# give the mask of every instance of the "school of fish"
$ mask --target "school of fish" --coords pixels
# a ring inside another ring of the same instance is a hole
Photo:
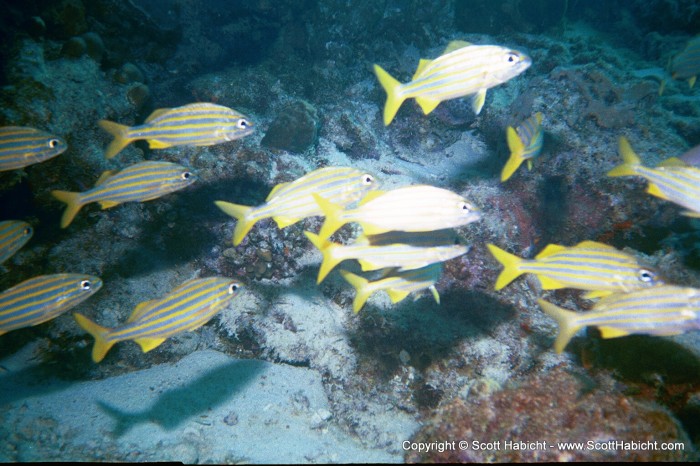
[[[276,185],[260,206],[247,206],[223,200],[214,201],[224,213],[236,219],[232,242],[237,247],[260,219],[271,218],[281,230],[308,217],[325,217],[319,232],[303,232],[323,256],[316,282],[321,283],[334,268],[347,260],[358,264],[338,270],[341,277],[356,290],[352,309],[357,314],[373,294],[384,290],[393,304],[428,291],[439,305],[440,297],[436,286],[445,262],[465,254],[470,246],[460,244],[455,229],[482,219],[481,210],[460,194],[427,184],[411,185],[383,191],[374,175],[352,167],[330,166],[316,169],[295,180]],[[560,353],[580,329],[595,325],[604,339],[634,334],[673,335],[700,328],[700,289],[671,285],[650,268],[639,262],[633,252],[624,252],[600,242],[585,240],[573,246],[549,244],[533,259],[521,258],[492,244],[485,245],[503,268],[495,284],[495,291],[503,288],[523,274],[535,274],[542,290],[571,288],[585,291],[584,298],[596,300],[588,312],[569,311],[540,298],[539,305],[560,327],[553,348]],[[384,126],[392,123],[405,99],[413,98],[427,116],[443,101],[470,95],[474,114],[481,113],[488,90],[520,75],[532,65],[531,57],[512,48],[452,41],[437,59],[421,59],[411,80],[403,85],[376,63],[373,70],[386,95],[383,116]],[[103,327],[78,311],[74,315],[77,324],[95,339],[91,358],[100,363],[115,343],[132,340],[146,353],[180,332],[195,330],[229,307],[244,285],[225,276],[187,279],[165,296],[140,302],[125,323],[113,328]],[[154,110],[141,125],[129,126],[102,119],[97,124],[114,137],[105,150],[105,158],[112,159],[133,141],[146,140],[151,149],[222,144],[253,134],[255,123],[234,109],[211,103],[191,103],[179,107]],[[54,189],[50,194],[66,206],[59,226],[67,229],[83,206],[97,202],[103,210],[125,203],[155,200],[195,183],[197,175],[187,167],[164,161],[143,161],[101,175],[92,188],[81,193]],[[81,273],[59,273],[30,278],[0,293],[0,335],[13,330],[42,324],[80,305],[104,286],[100,277]],[[685,207],[684,215],[700,217],[700,170],[675,157],[654,168],[645,167],[626,139],[620,137],[618,150],[624,162],[607,173],[610,177],[637,176],[648,181],[647,193]],[[6,126],[0,128],[0,171],[22,169],[60,155],[68,148],[64,139],[32,127]],[[538,112],[505,130],[510,156],[500,175],[501,183],[510,179],[524,161],[530,169],[544,146],[543,114]],[[33,226],[21,220],[0,221],[0,264],[7,261],[33,237]],[[669,64],[671,79],[687,79],[692,87],[700,70],[700,38],[695,38]],[[330,237],[350,222],[362,229],[352,242],[333,242]]]

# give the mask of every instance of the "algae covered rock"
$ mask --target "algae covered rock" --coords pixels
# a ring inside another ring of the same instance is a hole
[[[302,100],[298,100],[286,105],[271,124],[269,129],[260,143],[268,148],[297,153],[302,153],[314,144],[317,138],[318,122],[318,117],[316,109],[310,104]]]

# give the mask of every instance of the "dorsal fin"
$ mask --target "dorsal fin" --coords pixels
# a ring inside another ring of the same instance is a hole
[[[602,249],[606,249],[618,251],[614,247],[606,244],[594,241],[589,240],[585,240],[573,246],[579,248]]]
[[[419,62],[418,66],[411,80],[415,80],[420,73],[433,61],[429,59],[420,59]]]
[[[105,170],[100,176],[96,182],[94,186],[96,187],[104,183],[105,181],[116,173],[116,170]]]
[[[171,108],[160,108],[162,109],[157,109],[152,112],[146,119],[144,123],[148,123],[160,116],[171,110]]]
[[[472,44],[468,42],[461,40],[457,40],[450,42],[447,46],[443,54],[447,54],[454,51],[468,46]]]
[[[149,300],[142,302],[137,305],[128,319],[127,323],[135,322],[136,321],[143,316],[148,309],[149,306],[153,304],[157,300],[153,299],[154,300]]]
[[[269,201],[274,195],[276,193],[283,187],[289,184],[289,182],[283,182],[285,183],[280,183],[274,186],[268,195],[266,199],[266,201]]]
[[[688,167],[689,165],[681,159],[677,157],[672,157],[663,161],[656,166],[659,167]]]
[[[550,244],[544,248],[539,254],[535,256],[535,259],[541,259],[552,255],[559,252],[563,251],[567,248],[561,245],[555,244]]]

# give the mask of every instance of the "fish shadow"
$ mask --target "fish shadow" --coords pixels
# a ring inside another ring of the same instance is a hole
[[[124,435],[132,428],[139,424],[146,422],[154,423],[168,431],[176,429],[189,419],[206,412],[228,400],[232,395],[241,390],[257,376],[264,369],[265,363],[257,360],[236,360],[210,370],[186,385],[165,391],[149,409],[138,412],[129,412],[121,410],[102,401],[96,401],[98,407],[115,421],[115,426],[111,433],[113,437],[118,438]]]

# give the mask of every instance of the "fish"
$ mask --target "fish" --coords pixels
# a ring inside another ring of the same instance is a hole
[[[532,162],[534,158],[538,157],[541,152],[543,144],[543,136],[542,123],[543,117],[541,112],[537,112],[532,116],[523,121],[516,129],[511,126],[507,127],[507,141],[510,152],[510,156],[503,169],[501,175],[501,182],[508,180],[521,164],[527,159],[528,169],[532,169]]]
[[[700,36],[697,36],[688,42],[684,50],[671,59],[669,70],[673,79],[677,79],[681,80],[688,79],[689,87],[693,88],[700,70]]]
[[[0,128],[0,172],[22,168],[48,160],[61,154],[67,149],[67,143],[61,138],[46,132],[30,127],[5,126]]]
[[[649,182],[646,192],[652,195],[689,209],[681,212],[681,214],[692,217],[700,217],[700,168],[694,167],[675,157],[667,159],[654,168],[645,167],[641,162],[638,156],[632,149],[626,137],[619,137],[619,152],[623,158],[623,163],[608,172],[608,176],[614,177],[623,176],[640,176]]]
[[[466,253],[469,249],[467,245],[454,244],[454,241],[447,242],[441,241],[442,235],[436,235],[432,232],[422,234],[414,234],[419,238],[413,242],[406,236],[403,242],[389,243],[373,243],[368,239],[360,237],[354,244],[345,245],[325,240],[310,231],[303,232],[315,247],[321,251],[323,257],[316,283],[321,283],[332,269],[343,260],[356,259],[364,272],[386,268],[396,268],[401,271],[416,269],[457,257]],[[431,242],[430,236],[434,236]]]
[[[167,338],[182,332],[195,330],[205,324],[219,312],[229,306],[231,300],[239,294],[243,285],[237,281],[224,277],[211,277],[186,280],[163,298],[145,301],[137,305],[126,323],[114,328],[107,328],[99,325],[80,313],[75,313],[74,317],[79,326],[94,337],[95,341],[92,352],[92,358],[95,363],[101,362],[113,345],[122,341],[133,340],[139,345],[144,353],[148,352],[162,344]]]
[[[480,210],[463,197],[448,190],[427,185],[414,185],[387,191],[373,191],[364,197],[356,208],[345,210],[342,206],[325,199],[317,193],[312,194],[326,218],[319,233],[320,239],[327,239],[344,224],[351,222],[358,222],[366,235],[373,235],[394,230],[409,232],[423,232],[462,226],[481,219]]]
[[[391,269],[379,279],[371,282],[365,278],[344,270],[339,271],[342,277],[356,289],[356,295],[353,301],[353,312],[358,313],[372,294],[382,290],[386,291],[392,303],[397,303],[403,300],[411,293],[416,293],[428,289],[437,303],[440,304],[440,297],[435,285],[442,270],[442,263],[435,263],[422,268],[404,271],[398,271]]]
[[[8,259],[26,244],[33,235],[33,229],[29,223],[17,220],[9,220],[0,222],[0,265]]]
[[[105,154],[106,159],[111,159],[132,142],[139,140],[146,140],[151,149],[160,149],[178,146],[207,146],[226,142],[241,138],[250,134],[254,131],[254,124],[249,118],[230,108],[210,103],[193,103],[178,107],[157,109],[149,115],[143,124],[131,127],[103,119],[98,122],[99,126],[111,134],[114,138],[107,148]]]
[[[63,274],[43,275],[26,280],[15,286],[0,293],[0,335],[18,329],[38,325],[57,317],[90,297],[102,288],[102,280],[98,277],[84,274],[64,273]]]
[[[233,244],[237,247],[256,223],[265,218],[272,218],[281,229],[294,224],[305,218],[324,214],[314,199],[311,193],[317,193],[332,202],[344,207],[359,200],[369,191],[376,188],[378,184],[373,175],[350,167],[323,167],[310,172],[294,181],[276,185],[269,194],[264,204],[256,207],[250,207],[222,201],[214,201],[222,211],[238,220],[233,235]]]
[[[524,72],[532,63],[531,58],[523,53],[509,48],[493,45],[476,45],[463,41],[452,41],[447,47],[443,54],[435,59],[421,59],[411,82],[403,84],[398,81],[378,65],[374,64],[374,72],[387,95],[383,116],[385,127],[390,124],[403,102],[409,98],[414,98],[426,115],[432,112],[440,102],[473,94],[472,109],[478,116],[484,104],[487,90],[498,85],[506,82]]]
[[[487,244],[489,251],[504,267],[495,284],[495,291],[503,288],[523,273],[531,273],[536,275],[545,290],[565,288],[571,288],[589,291],[583,296],[589,299],[597,298],[614,293],[655,286],[665,282],[654,270],[640,264],[635,257],[606,244],[592,241],[584,241],[570,247],[554,244],[547,245],[533,260],[523,259],[507,252],[492,244]]]
[[[158,161],[144,161],[132,165],[118,172],[107,171],[102,174],[93,188],[84,192],[72,192],[56,190],[50,192],[58,200],[67,205],[60,223],[61,228],[66,228],[73,220],[76,215],[83,206],[93,202],[98,202],[103,209],[110,208],[125,202],[142,202],[155,199],[184,188],[196,181],[196,175],[188,169],[180,165],[174,163]]]
[[[639,289],[624,293],[616,293],[603,298],[594,304],[591,310],[584,312],[575,312],[561,308],[542,299],[538,300],[542,310],[557,321],[559,329],[554,346],[556,352],[561,353],[571,339],[581,328],[594,326],[599,329],[603,338],[613,338],[636,334],[643,334],[657,336],[669,336],[681,334],[687,331],[700,329],[700,289],[670,285],[660,285],[655,287]]]

